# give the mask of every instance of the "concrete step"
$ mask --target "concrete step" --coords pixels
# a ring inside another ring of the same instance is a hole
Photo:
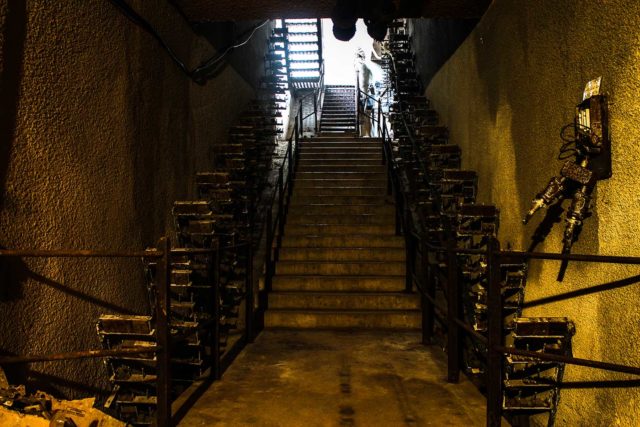
[[[285,275],[287,276],[274,276],[272,284],[273,290],[277,292],[298,291],[308,291],[313,292],[317,291],[328,292],[402,292],[405,288],[405,280],[404,276],[310,276]]]
[[[299,157],[300,161],[306,160],[315,161],[321,161],[325,159],[345,158],[363,160],[371,160],[376,161],[382,164],[382,152],[369,151],[365,153],[333,151],[329,151],[325,152],[314,152],[300,153]]]
[[[322,106],[323,109],[330,105],[346,105],[355,108],[356,104],[355,98],[355,94],[349,93],[343,94],[338,94],[326,96],[323,101]]]
[[[340,128],[349,127],[351,128],[356,126],[355,120],[343,121],[326,121],[322,120],[320,124],[320,128],[324,129],[333,128]]]
[[[404,238],[400,236],[345,235],[324,235],[320,236],[316,235],[284,235],[282,242],[282,248],[293,248],[310,247],[314,248],[327,247],[357,248],[364,247],[372,248],[379,247],[383,247],[404,248]]]
[[[350,152],[356,155],[379,153],[383,152],[381,144],[375,143],[355,143],[351,144],[347,143],[341,143],[317,142],[315,143],[304,143],[299,146],[299,153],[314,154],[319,154],[335,152]]]
[[[279,261],[276,265],[276,275],[332,275],[365,276],[372,275],[395,276],[401,276],[405,274],[405,262],[387,261],[380,262],[376,261],[341,262],[321,261]]]
[[[310,159],[305,157],[300,159],[298,163],[298,167],[301,168],[307,166],[338,166],[342,167],[357,166],[382,166],[386,171],[386,166],[382,165],[380,160],[376,159],[342,158],[344,159],[337,158],[315,159]]]
[[[314,146],[310,144],[306,145],[302,144],[299,149],[299,154],[301,155],[337,154],[341,157],[345,157],[346,154],[361,155],[378,155],[382,154],[382,150],[377,144],[367,147],[329,146]]]
[[[320,121],[322,127],[325,124],[331,124],[342,123],[351,124],[355,123],[355,117],[333,117],[323,116]]]
[[[360,172],[356,171],[352,172],[347,171],[345,172],[312,172],[296,171],[296,179],[360,179],[368,181],[376,180],[379,181],[386,179],[386,174],[384,171],[376,172]]]
[[[383,205],[388,203],[388,196],[381,195],[371,196],[348,196],[328,194],[317,194],[317,192],[306,192],[307,188],[294,188],[293,195],[291,201],[291,205],[305,205],[314,203],[323,204],[347,204],[351,202],[355,204],[376,204]]]
[[[346,248],[342,247],[304,248],[300,248],[282,247],[279,252],[279,261],[395,261],[404,262],[405,258],[405,248],[384,247],[374,248]]]
[[[350,224],[289,224],[285,230],[285,235],[312,235],[335,234],[362,234],[391,235],[395,235],[395,224],[362,224],[358,225]]]
[[[346,214],[338,215],[332,214],[328,215],[324,214],[291,214],[287,216],[287,226],[299,224],[345,225],[395,225],[395,215],[362,214]]]
[[[319,310],[269,309],[265,314],[265,328],[295,328],[308,329],[312,328],[341,329],[351,328],[374,329],[396,329],[400,330],[419,329],[421,325],[421,311],[395,310],[355,310],[351,311]]]
[[[350,132],[354,131],[355,127],[355,124],[354,126],[342,127],[335,127],[321,126],[320,128],[322,132]]]
[[[369,165],[363,164],[329,165],[318,162],[313,164],[300,164],[297,170],[297,173],[312,172],[325,172],[340,173],[363,172],[375,172],[384,174],[386,171],[386,166],[379,163],[381,162],[374,162],[377,164]]]
[[[353,188],[386,188],[387,183],[386,179],[371,180],[365,179],[296,179],[294,185],[294,189],[321,188],[323,187],[328,188],[332,187]],[[336,195],[340,195],[337,192]]]
[[[356,120],[356,115],[348,113],[349,114],[334,115],[336,114],[324,115],[321,117],[320,121],[321,127],[328,123],[337,122],[347,122],[351,124],[355,124]]]
[[[395,217],[395,206],[389,205],[365,204],[356,205],[352,204],[343,204],[339,205],[331,204],[309,204],[305,205],[296,205],[289,208],[288,215],[290,216],[303,215],[350,215],[371,214],[381,216]]]
[[[335,141],[329,141],[317,140],[313,139],[315,140],[305,141],[300,143],[300,148],[312,147],[321,148],[367,148],[376,147],[382,150],[382,144],[377,141],[373,142],[353,141],[355,142]]]
[[[319,180],[305,180],[304,184],[299,181],[297,189],[299,194],[311,195],[360,196],[378,196],[381,194],[386,194],[387,189],[384,182],[377,183],[380,186],[370,186],[371,183],[364,183],[368,185],[352,186],[338,182],[334,184],[328,183],[323,180],[319,183],[313,182]]]
[[[395,310],[418,310],[420,307],[420,301],[417,294],[399,293],[362,292],[356,293],[322,292],[274,292],[269,295],[269,309],[327,310],[387,310],[391,307]]]
[[[301,139],[303,145],[307,142],[345,142],[349,143],[358,142],[375,143],[375,142],[379,143],[383,142],[381,138],[364,137],[357,137],[353,136],[348,138],[335,136],[325,136],[317,135],[315,136]]]
[[[340,139],[355,137],[356,135],[355,130],[353,130],[345,132],[323,132],[321,129],[320,131],[317,135],[317,136],[322,137],[329,137],[342,138]]]
[[[321,119],[338,117],[336,118],[350,118],[355,119],[356,113],[354,110],[353,112],[347,111],[342,111],[342,110],[338,112],[334,111],[324,111],[321,115]]]

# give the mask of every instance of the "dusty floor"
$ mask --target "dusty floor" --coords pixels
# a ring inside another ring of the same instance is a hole
[[[464,377],[459,385],[446,384],[444,373],[446,365],[443,352],[438,347],[422,347],[418,333],[386,332],[274,331],[266,331],[239,356],[220,381],[207,390],[181,422],[179,426],[240,426],[244,425],[271,426],[484,426],[485,400]]]

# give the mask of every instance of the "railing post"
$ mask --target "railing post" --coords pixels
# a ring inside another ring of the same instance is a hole
[[[288,189],[287,210],[288,208],[288,203],[293,191],[293,184],[294,166],[293,159],[294,161],[293,147],[293,143],[291,138],[289,138],[288,143],[288,150],[287,148],[288,156]]]
[[[272,206],[268,206],[266,214],[266,249],[265,282],[265,290],[270,293],[272,286],[273,265],[272,258],[273,234],[272,225]]]
[[[413,289],[413,278],[415,270],[415,252],[414,237],[411,230],[410,223],[411,211],[405,206],[404,212],[403,231],[405,235],[406,248],[405,271],[405,292],[411,293]]]
[[[454,251],[456,248],[456,241],[450,227],[449,228],[449,236],[447,242],[447,264],[448,268],[447,277],[447,320],[448,374],[447,378],[448,382],[455,383],[459,382],[460,362],[460,331],[455,319],[460,318],[459,313],[460,301],[458,275],[457,260],[457,255]]]
[[[254,308],[254,293],[253,270],[253,250],[252,233],[253,227],[250,225],[247,240],[246,252],[245,281],[245,325],[246,341],[251,344],[255,339],[254,324],[254,315],[255,317]]]
[[[313,99],[314,105],[314,130],[317,134],[318,130],[318,123],[317,98],[317,94],[314,90],[314,101]]]
[[[279,170],[278,189],[278,213],[277,217],[278,227],[278,235],[276,241],[276,249],[274,259],[276,262],[278,259],[278,251],[281,245],[282,237],[284,233],[284,195],[284,178],[283,169],[282,166]]]
[[[158,427],[167,427],[171,425],[171,369],[170,363],[171,353],[170,349],[171,345],[170,339],[170,294],[169,290],[171,279],[171,245],[168,237],[161,237],[157,245],[157,250],[162,252],[162,258],[158,259],[156,266],[156,292],[157,298],[155,310],[156,320],[156,329],[157,345],[161,348],[157,355],[157,378],[156,391],[157,397],[156,422]]]
[[[299,104],[300,105],[298,117],[299,124],[298,133],[301,137],[304,133],[303,120],[303,105],[301,100]]]
[[[501,291],[500,262],[500,246],[498,240],[492,236],[489,241],[487,252],[488,280],[487,303],[488,320],[487,325],[487,371],[486,376],[487,398],[487,418],[486,423],[487,427],[497,427],[501,426],[502,410],[502,354],[495,349],[502,345],[503,331],[503,311]]]
[[[385,130],[386,128],[386,117],[383,116],[382,127],[382,140],[383,144],[382,149],[382,163],[383,165],[387,163],[387,162],[391,163],[391,158],[387,159],[387,151],[386,149],[387,145],[386,134]],[[393,153],[388,154],[390,157]]]
[[[435,299],[435,283],[432,265],[430,262],[430,256],[431,252],[426,249],[426,245],[423,245],[422,260],[422,264],[424,267],[424,277],[423,281],[425,289],[423,291],[427,296],[431,297],[431,301],[422,294],[422,311],[423,315],[422,332],[422,340],[423,344],[429,344],[432,342],[434,329],[435,315],[435,308],[433,302]]]
[[[210,375],[212,379],[217,380],[221,378],[220,349],[220,337],[221,333],[220,328],[221,313],[220,300],[220,282],[219,277],[221,256],[220,255],[220,240],[215,240],[215,251],[212,255],[212,287],[211,292],[213,307],[212,343],[211,344],[211,366]]]
[[[378,103],[377,101],[378,107],[378,117],[377,122],[379,129],[381,125],[381,105],[381,99],[378,99]]]
[[[294,143],[295,141],[294,147],[295,151],[294,156],[294,162],[293,166],[294,176],[297,169],[297,166],[299,158],[299,151],[299,146],[300,140],[298,130],[296,130],[294,125]]]
[[[356,122],[356,136],[359,137],[360,135],[360,112],[361,114],[360,97],[359,76],[359,74],[356,74],[356,103],[357,107]]]

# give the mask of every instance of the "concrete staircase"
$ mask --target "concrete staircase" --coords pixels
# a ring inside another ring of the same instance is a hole
[[[329,85],[325,87],[323,103],[321,112],[320,131],[323,135],[337,135],[344,136],[345,133],[355,133],[356,129],[356,93],[355,86],[341,85]]]
[[[386,196],[386,175],[382,160],[382,144],[379,139],[361,138],[347,138],[343,137],[319,137],[302,141],[300,145],[300,159],[286,225],[269,299],[269,308],[266,313],[265,326],[269,328],[350,328],[419,329],[421,320],[418,295],[403,292],[405,284],[405,252],[403,239],[395,234],[395,207],[390,197]]]

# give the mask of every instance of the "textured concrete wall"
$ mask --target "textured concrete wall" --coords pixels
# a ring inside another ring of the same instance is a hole
[[[143,249],[172,227],[170,210],[173,200],[194,197],[194,172],[210,169],[212,144],[225,142],[228,126],[253,95],[253,88],[229,66],[204,87],[189,82],[152,38],[102,0],[64,2],[0,0],[1,95],[2,115],[0,122],[0,245],[7,248]],[[101,312],[139,313],[148,311],[142,260],[25,259],[12,261],[0,260],[0,353],[39,354],[99,347],[94,325]],[[35,386],[75,396],[104,387],[107,373],[99,359],[57,363],[43,363],[9,369],[12,383],[29,382]],[[136,0],[128,2],[156,26],[179,56],[194,66],[215,52],[203,38],[196,37],[167,1]],[[255,57],[247,56],[245,61],[257,63],[259,55],[254,49]],[[251,43],[266,45],[263,37]]]
[[[473,29],[477,23],[479,19],[411,19],[409,22],[409,30],[412,35],[412,45],[415,52],[427,52],[429,53],[416,56],[417,66],[420,71],[420,77],[422,82],[426,87],[436,73],[455,51],[466,38]]]
[[[575,105],[580,100],[585,82],[602,74],[604,88],[611,96],[610,116],[613,151],[613,178],[599,183],[594,195],[593,216],[587,220],[573,252],[595,254],[640,255],[637,218],[640,214],[640,144],[640,101],[637,94],[640,83],[640,3],[635,0],[582,1],[560,1],[547,0],[532,2],[495,0],[476,28],[431,82],[427,94],[451,131],[451,142],[462,145],[465,167],[479,171],[480,180],[480,201],[497,204],[501,210],[500,239],[504,248],[527,249],[541,216],[524,227],[520,221],[532,198],[561,167],[556,158],[561,141],[558,136],[561,126],[572,121]],[[574,321],[577,329],[573,351],[575,356],[640,366],[638,343],[640,339],[640,288],[638,284],[525,310],[527,315],[566,316]],[[562,392],[557,426],[637,426],[640,422],[640,389],[575,389]],[[559,263],[533,261],[526,292],[528,301],[640,274],[640,268],[570,263],[564,282],[556,282]],[[571,366],[567,368],[566,381],[621,379],[626,375]],[[563,224],[558,222],[538,250],[560,252]]]

